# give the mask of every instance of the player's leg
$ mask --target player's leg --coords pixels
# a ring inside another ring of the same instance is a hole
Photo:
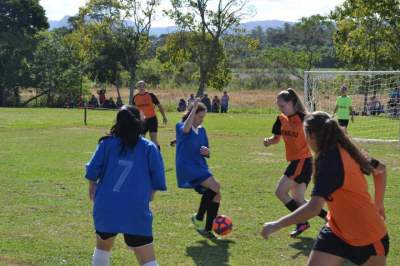
[[[136,257],[139,263],[139,265],[146,266],[156,266],[158,265],[156,261],[153,243],[153,237],[149,236],[140,236],[134,235],[124,234],[124,238],[125,242],[129,248],[133,251],[134,251]]]
[[[92,265],[95,266],[108,266],[109,264],[109,259],[111,255],[111,251],[113,246],[116,235],[117,234],[111,233],[103,233],[97,232],[97,236],[96,247],[93,254],[92,261]]]
[[[208,193],[209,193],[207,201],[208,205],[206,210],[207,214],[206,222],[204,231],[207,232],[211,232],[212,228],[212,224],[215,218],[218,214],[221,198],[220,185],[218,181],[213,177],[212,176],[207,179],[201,183],[201,186],[207,188]]]
[[[313,250],[310,255],[309,258],[307,266],[318,266],[322,265],[327,266],[340,266],[344,260],[343,258],[324,252]]]
[[[296,182],[285,175],[283,175],[280,179],[277,185],[275,192],[276,197],[286,206],[287,204],[291,203],[290,205],[294,206],[295,205],[297,207],[290,208],[288,207],[289,210],[294,211],[298,206],[294,199],[290,198],[289,192],[292,188],[296,186]]]
[[[365,266],[385,266],[386,264],[386,256],[372,256],[374,257],[370,257],[370,259],[364,264],[362,265]]]

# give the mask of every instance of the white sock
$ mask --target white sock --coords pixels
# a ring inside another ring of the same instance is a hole
[[[92,259],[92,266],[109,266],[109,260],[111,253],[112,252],[102,250],[95,248]]]
[[[141,266],[158,266],[157,262],[156,261],[156,260],[152,261],[151,261],[144,264]]]

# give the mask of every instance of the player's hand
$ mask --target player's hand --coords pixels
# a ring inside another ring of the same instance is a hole
[[[261,236],[265,239],[268,239],[270,235],[280,230],[280,227],[279,227],[277,222],[268,222],[266,223],[265,223],[261,232]]]
[[[379,204],[376,204],[376,207],[379,213],[383,218],[385,221],[386,217],[385,212],[385,208],[383,203]]]
[[[89,184],[89,199],[92,201],[94,201],[94,199],[96,191],[97,185],[96,183],[91,181]]]
[[[193,109],[196,110],[197,110],[198,107],[200,102],[201,102],[201,99],[200,98],[196,98],[193,103]]]
[[[267,147],[271,145],[272,144],[271,139],[272,138],[264,138],[264,141],[263,142],[265,147]]]
[[[202,146],[200,149],[200,154],[203,156],[208,157],[210,155],[210,151],[209,148],[205,147],[207,146]]]

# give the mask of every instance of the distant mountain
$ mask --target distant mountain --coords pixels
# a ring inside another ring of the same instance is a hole
[[[65,16],[60,20],[49,20],[50,30],[52,30],[58,28],[64,27],[68,27],[68,19],[71,17],[69,16]]]
[[[256,28],[256,27],[260,27],[264,30],[270,28],[279,28],[283,27],[285,23],[293,24],[294,22],[283,21],[279,20],[266,20],[264,21],[253,21],[242,23],[241,26],[243,28],[247,31],[250,31]],[[171,33],[177,31],[178,28],[175,26],[167,26],[165,27],[152,27],[150,30],[150,34],[153,35],[159,36],[159,35]],[[50,26],[50,30],[63,27],[68,27],[68,22],[69,16],[66,16],[60,20],[50,20],[49,22]],[[132,22],[128,22],[128,25],[133,23]]]

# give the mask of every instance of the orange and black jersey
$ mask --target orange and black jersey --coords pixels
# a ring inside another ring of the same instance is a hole
[[[152,93],[147,92],[143,94],[136,94],[133,98],[133,102],[136,107],[143,113],[146,119],[151,118],[156,116],[155,108],[155,105],[159,105],[160,103],[157,97]]]
[[[306,140],[305,133],[303,127],[303,123],[305,115],[306,114],[298,113],[291,116],[287,116],[281,113],[277,118],[273,126],[272,133],[275,135],[281,135],[283,138],[285,143],[286,157],[287,161],[299,160],[311,157],[311,153]]]
[[[362,246],[377,242],[383,238],[387,233],[383,219],[380,215],[368,191],[368,184],[364,175],[356,161],[349,155],[347,151],[340,147],[336,147],[320,155],[316,163],[318,164],[318,173],[316,173],[316,181],[315,186],[312,192],[312,196],[319,196],[326,199],[329,211],[328,216],[328,225],[333,232],[337,236],[347,243],[354,246]],[[371,164],[376,168],[379,162],[372,159]]]

